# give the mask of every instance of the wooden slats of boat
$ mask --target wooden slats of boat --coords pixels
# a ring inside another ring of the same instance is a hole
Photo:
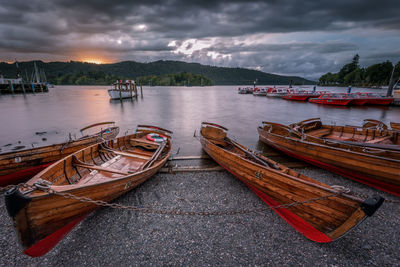
[[[315,137],[322,137],[331,133],[331,129],[323,128],[322,129],[314,130],[307,133],[308,134],[309,134]]]
[[[123,151],[113,150],[105,151],[107,150],[100,150],[100,152],[105,152],[112,153],[117,155],[121,155],[121,156],[134,158],[148,160],[150,159],[150,157],[137,154],[124,152]]]

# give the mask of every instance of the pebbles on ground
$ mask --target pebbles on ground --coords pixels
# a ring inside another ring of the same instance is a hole
[[[0,266],[30,266],[115,265],[181,265],[208,266],[223,265],[227,266],[248,265],[254,266],[269,265],[342,266],[390,266],[399,265],[400,259],[399,249],[400,241],[400,204],[385,203],[374,216],[366,220],[347,235],[333,243],[321,244],[310,241],[298,233],[281,218],[272,211],[239,215],[209,216],[186,216],[158,215],[107,208],[101,208],[89,216],[50,252],[41,258],[31,258],[22,254],[4,206],[4,198],[0,202]],[[242,183],[226,172],[214,172],[183,173],[171,174],[157,174],[142,185],[116,200],[117,203],[168,210],[175,209],[185,211],[204,211],[252,209],[266,205]],[[357,192],[370,195],[374,194],[376,190],[331,173],[312,167],[297,170],[330,185],[336,184],[348,187]],[[383,196],[392,199],[396,197],[379,192]]]

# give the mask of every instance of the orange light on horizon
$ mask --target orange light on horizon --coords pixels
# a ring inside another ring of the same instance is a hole
[[[103,64],[106,62],[102,61],[104,60],[91,58],[89,59],[83,59],[82,62],[90,63],[95,64]]]

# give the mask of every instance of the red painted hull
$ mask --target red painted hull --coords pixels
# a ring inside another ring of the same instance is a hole
[[[327,243],[333,241],[328,236],[318,230],[298,216],[291,212],[287,209],[272,209],[298,232],[299,232],[309,239],[316,242],[323,243]],[[276,206],[280,205],[266,194],[261,191],[253,186],[249,184],[239,175],[222,164],[217,161],[221,166],[244,183],[259,197],[269,206]]]
[[[33,245],[24,251],[24,255],[25,254],[32,257],[39,257],[44,255],[48,252],[60,242],[72,229],[84,219],[87,215],[78,218],[61,228],[52,234],[41,240],[37,242]]]
[[[312,96],[306,95],[287,95],[282,97],[287,100],[302,101],[308,101],[306,100]]]
[[[0,176],[0,186],[4,186],[12,184],[17,184],[25,181],[29,179],[44,169],[48,166],[52,164],[51,163],[48,163],[37,166],[36,166],[19,171],[12,173],[6,175]]]
[[[273,147],[287,154],[288,155],[299,159],[322,168],[338,174],[353,180],[367,185],[378,189],[394,195],[400,197],[400,186],[393,185],[382,182],[353,172],[349,172],[341,168],[318,161],[310,158],[299,155],[287,150],[281,148],[281,147],[268,143]]]
[[[351,103],[352,101],[352,99],[324,99],[312,98],[308,100],[310,101],[309,102],[313,103],[329,105],[340,105],[345,106]]]
[[[355,98],[351,103],[352,105],[356,105],[360,106],[365,105],[368,101],[368,99],[361,99]]]
[[[368,99],[368,100],[367,104],[376,105],[387,105],[391,104],[394,100],[394,98],[390,98],[384,99],[374,98],[376,99]]]

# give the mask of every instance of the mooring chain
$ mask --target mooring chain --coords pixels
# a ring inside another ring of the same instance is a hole
[[[116,209],[121,209],[135,211],[152,214],[177,215],[184,215],[207,216],[236,215],[241,214],[245,214],[263,212],[268,211],[274,209],[285,209],[296,206],[309,204],[316,201],[323,200],[328,198],[337,196],[342,194],[344,192],[339,192],[324,196],[316,198],[309,199],[304,201],[300,201],[274,206],[251,209],[239,210],[217,211],[189,211],[171,210],[167,210],[148,208],[139,208],[141,207],[123,205],[115,203],[108,203],[104,201],[100,200],[94,200],[88,197],[82,197],[74,195],[69,193],[63,192],[58,192],[51,189],[47,189],[40,188],[40,190],[67,198],[74,199],[83,202],[91,203],[99,206],[108,207]]]
[[[269,211],[273,209],[286,209],[302,205],[306,205],[318,201],[341,195],[344,193],[348,194],[349,192],[346,190],[338,188],[338,192],[324,196],[309,199],[302,201],[298,201],[290,203],[273,206],[263,207],[251,209],[220,211],[185,211],[166,209],[143,208],[134,206],[124,205],[116,203],[110,203],[100,200],[94,200],[88,197],[82,196],[77,196],[73,194],[65,192],[59,192],[51,189],[49,184],[36,184],[32,186],[23,183],[16,185],[11,185],[4,187],[0,187],[0,192],[16,188],[22,188],[30,190],[40,190],[52,194],[64,197],[77,200],[81,202],[90,203],[100,206],[133,211],[136,211],[149,214],[161,214],[165,215],[208,216],[237,215],[241,214],[258,213]],[[366,198],[364,195],[355,193],[350,193],[358,197]],[[392,203],[400,203],[400,201],[390,200],[388,201]]]
[[[370,196],[364,194],[353,192],[348,193],[350,194],[357,197],[365,199],[366,199]],[[384,202],[391,203],[400,203],[400,200],[389,199],[385,198],[384,201]]]

